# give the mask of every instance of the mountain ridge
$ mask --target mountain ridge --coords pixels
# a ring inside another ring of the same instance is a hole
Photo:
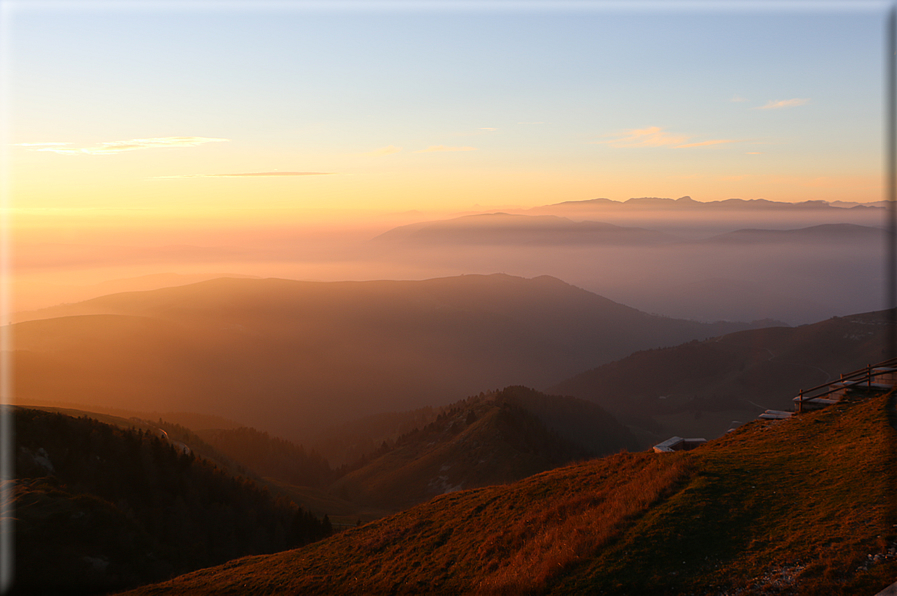
[[[402,435],[389,445],[385,441],[378,451],[349,468],[330,489],[345,499],[398,510],[446,493],[466,488],[506,483],[571,462],[635,447],[635,438],[608,413],[596,405],[569,397],[551,396],[523,387],[509,387],[497,392],[468,398],[448,406],[429,424]]]
[[[873,593],[890,584],[897,569],[897,535],[887,501],[891,456],[888,446],[895,436],[885,409],[889,396],[853,399],[788,421],[757,421],[692,451],[671,454],[625,453],[545,472],[508,485],[462,491],[442,496],[386,519],[352,529],[302,549],[241,560],[128,592],[134,595],[171,592],[199,595],[231,589],[272,593],[351,593],[388,594],[546,593],[667,594],[791,591],[804,594]]]
[[[537,207],[532,209],[543,210],[554,208],[571,208],[595,205],[619,209],[664,209],[715,210],[719,209],[730,210],[808,210],[849,209],[881,209],[882,206],[875,204],[860,204],[849,207],[834,206],[830,202],[822,200],[811,200],[796,202],[785,202],[762,199],[746,199],[734,198],[710,201],[697,201],[688,196],[684,196],[677,199],[654,197],[645,197],[631,198],[624,201],[619,201],[603,198],[590,199],[577,201],[569,201]]]
[[[604,245],[650,246],[677,241],[676,237],[666,233],[637,227],[627,227],[596,221],[574,221],[567,218],[553,215],[527,215],[502,213],[498,212],[463,216],[456,218],[416,223],[394,228],[372,239],[371,244],[381,246],[415,243],[431,245],[463,244],[472,245]]]
[[[368,282],[302,282],[278,279],[223,279],[158,290],[117,294],[43,311],[50,318],[16,323],[16,392],[24,401],[65,401],[124,409],[187,410],[220,415],[301,443],[310,443],[312,429],[376,411],[412,408],[451,402],[486,388],[520,385],[543,387],[642,347],[669,345],[747,327],[743,324],[704,324],[649,315],[547,276],[528,279],[505,275],[473,275],[422,281]]]
[[[799,391],[826,382],[842,372],[848,372],[882,360],[882,349],[892,331],[887,310],[831,319],[797,327],[775,327],[740,331],[703,341],[693,341],[678,346],[636,352],[620,360],[591,369],[551,387],[547,391],[594,401],[625,422],[652,432],[655,440],[664,434],[681,434],[689,427],[700,436],[718,437],[728,429],[733,419],[745,421],[766,409],[791,410],[791,400]]]

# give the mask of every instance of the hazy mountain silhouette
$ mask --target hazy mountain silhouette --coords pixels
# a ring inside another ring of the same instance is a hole
[[[189,284],[224,277],[258,277],[256,276],[220,273],[216,274],[192,274],[159,273],[129,278],[109,280],[94,284],[71,284],[12,280],[12,285],[14,296],[14,303],[17,311],[25,311],[20,317],[17,312],[9,314],[13,321],[29,319],[27,311],[48,307],[63,303],[81,301],[108,294],[132,291],[141,291]],[[104,252],[108,253],[111,249],[105,248]]]
[[[582,244],[605,245],[654,245],[676,241],[675,237],[664,233],[640,228],[624,227],[593,221],[575,222],[566,218],[551,215],[535,216],[491,213],[489,214],[471,215],[447,220],[412,224],[396,228],[376,237],[372,242],[377,245],[501,245],[572,245]]]
[[[433,270],[475,273],[503,272],[528,277],[549,273],[575,285],[643,311],[702,321],[775,319],[792,324],[804,324],[827,318],[883,308],[883,253],[887,232],[882,228],[884,209],[867,207],[864,215],[851,223],[849,215],[857,210],[833,207],[821,202],[799,205],[740,201],[724,202],[712,209],[701,207],[673,208],[684,201],[639,199],[644,208],[615,209],[578,214],[585,222],[550,216],[486,214],[399,227],[369,242],[371,268],[386,263],[412,271]],[[666,208],[651,211],[656,203]]]
[[[742,199],[736,198],[713,201],[696,201],[687,195],[676,199],[652,197],[631,198],[625,201],[616,201],[604,198],[576,201],[569,201],[537,207],[529,210],[536,212],[563,209],[576,210],[586,208],[628,210],[725,211],[767,210],[778,211],[819,211],[842,210],[846,207],[834,206],[827,201],[813,200],[798,202],[781,202],[762,199]],[[881,209],[881,205],[854,205],[846,209],[868,210]]]
[[[804,228],[784,230],[750,229],[743,229],[716,236],[701,242],[708,244],[746,244],[769,245],[787,243],[797,244],[812,243],[854,243],[873,242],[882,243],[889,232],[881,228],[845,223],[837,224],[823,224]]]
[[[27,401],[57,401],[144,410],[183,410],[220,415],[306,444],[313,430],[375,412],[443,404],[486,389],[516,384],[543,388],[598,364],[622,357],[638,349],[676,344],[695,338],[704,338],[745,327],[738,324],[704,324],[649,315],[548,277],[526,279],[503,275],[474,275],[414,282],[357,282],[321,283],[271,279],[223,279],[166,289],[118,294],[42,311],[48,319],[16,323],[15,385],[18,398]]]
[[[745,228],[778,229],[796,228],[824,224],[849,223],[871,226],[884,226],[885,206],[878,204],[839,206],[823,201],[807,201],[794,203],[770,201],[763,199],[734,199],[700,202],[686,196],[678,199],[645,197],[619,201],[604,199],[565,202],[533,208],[520,212],[533,215],[555,215],[580,220],[597,220],[624,226],[631,225],[693,238],[701,238]]]

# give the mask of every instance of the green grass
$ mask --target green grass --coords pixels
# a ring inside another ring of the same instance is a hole
[[[872,565],[868,555],[884,554],[895,540],[893,508],[894,430],[888,425],[884,397],[847,402],[788,421],[755,421],[692,452],[675,454],[624,453],[543,473],[512,484],[454,493],[297,550],[243,559],[137,590],[136,594],[185,593],[198,594],[467,593],[744,594],[873,594],[897,579],[897,564],[891,555]]]

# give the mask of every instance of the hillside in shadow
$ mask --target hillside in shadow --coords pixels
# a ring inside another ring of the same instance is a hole
[[[881,361],[889,330],[887,311],[831,319],[798,327],[775,327],[742,331],[703,341],[694,341],[678,346],[637,352],[620,360],[591,369],[550,388],[550,392],[577,396],[598,403],[623,421],[651,432],[640,434],[642,448],[671,435],[717,437],[733,426],[749,421],[766,409],[792,410],[792,400],[800,391],[836,379],[838,375]]]
[[[16,594],[101,593],[155,581],[250,554],[269,553],[302,545],[330,534],[330,525],[283,498],[278,498],[247,477],[237,477],[155,432],[122,428],[90,419],[30,409],[10,409],[16,440],[16,477],[3,482],[4,503],[15,510]]]
[[[368,414],[445,404],[486,389],[514,385],[545,387],[599,364],[624,357],[635,350],[673,345],[746,327],[739,324],[704,324],[649,315],[549,277],[526,279],[503,275],[468,276],[413,282],[361,282],[321,283],[271,279],[222,279],[158,290],[117,294],[42,311],[44,319],[15,323],[15,392],[24,403],[65,402],[135,410],[186,411],[223,416],[304,444],[316,430]]]
[[[469,398],[446,407],[431,423],[407,433],[350,466],[330,489],[342,498],[383,508],[398,510],[430,499],[435,496],[463,489],[506,483],[574,461],[613,453],[635,447],[635,440],[628,430],[595,404],[575,399],[550,396],[522,387],[510,387],[498,392]]]
[[[200,595],[232,591],[317,594],[461,594],[504,593],[707,594],[728,593],[873,594],[890,584],[897,570],[897,536],[890,504],[893,430],[888,421],[885,396],[855,399],[787,421],[757,421],[693,451],[671,454],[625,453],[571,465],[507,485],[461,491],[445,495],[391,517],[355,528],[300,549],[259,557],[249,557],[133,591],[137,594],[179,593]]]

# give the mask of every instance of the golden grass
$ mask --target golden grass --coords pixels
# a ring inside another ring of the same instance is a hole
[[[874,594],[897,578],[897,556],[887,554],[897,543],[893,502],[894,434],[885,414],[885,397],[841,404],[785,422],[755,422],[692,452],[676,454],[623,453],[550,471],[510,484],[454,493],[297,550],[239,560],[134,591],[138,594],[186,593],[191,594],[448,594],[591,593],[620,594]]]
[[[688,454],[661,456],[653,453],[624,453],[539,474],[510,485],[483,488],[446,495],[402,513],[341,533],[310,548],[232,562],[230,568],[220,567],[184,576],[170,583],[142,589],[134,593],[153,594],[175,590],[179,593],[211,594],[244,587],[248,592],[321,594],[354,592],[411,594],[416,593],[516,593],[538,589],[576,563],[595,555],[594,551],[618,537],[637,517],[687,479],[691,466]]]
[[[605,593],[719,593],[764,594],[773,589],[792,594],[874,594],[897,578],[897,556],[881,556],[876,565],[866,565],[872,555],[885,555],[897,537],[893,504],[895,434],[885,415],[885,396],[835,406],[787,421],[754,423],[693,453],[697,470],[683,490],[652,509],[627,531],[624,538],[552,587],[558,593],[587,590],[599,585]]]
[[[496,542],[514,553],[497,568],[478,585],[480,591],[515,594],[543,587],[550,578],[567,570],[570,565],[590,556],[599,548],[613,540],[625,527],[629,521],[655,503],[692,469],[689,460],[678,454],[663,460],[655,458],[646,462],[641,458],[632,458],[627,466],[621,466],[619,472],[625,479],[622,483],[585,494],[572,495],[562,500],[554,500],[547,506],[521,519],[496,540],[489,541],[478,550],[483,559],[494,558],[499,548]]]

